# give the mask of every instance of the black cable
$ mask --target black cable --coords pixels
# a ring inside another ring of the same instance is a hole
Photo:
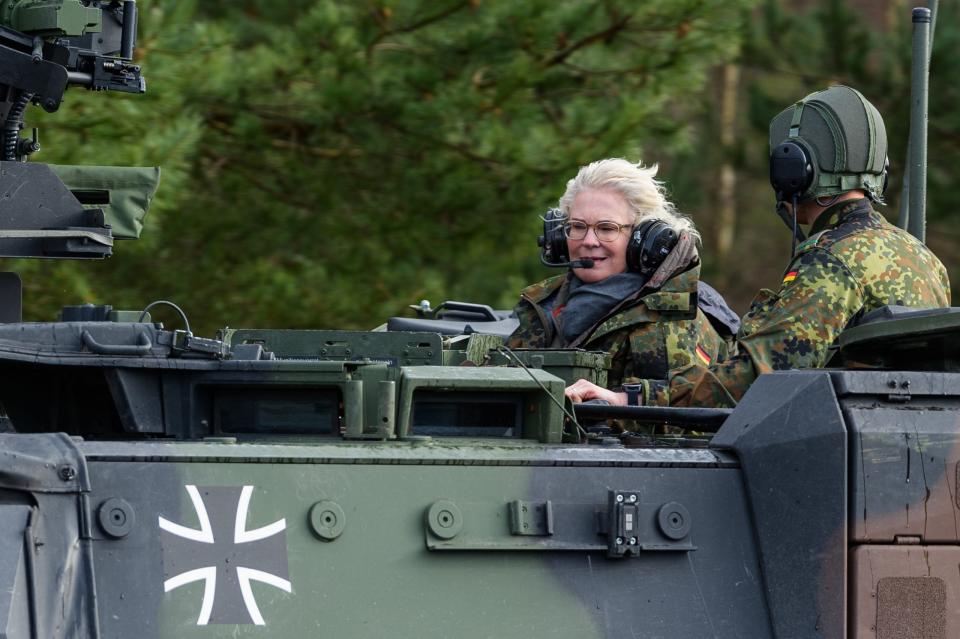
[[[797,217],[798,213],[798,194],[794,192],[792,200],[793,205],[792,208],[792,244],[791,257],[795,257],[796,253],[798,233],[797,225],[798,225]]]
[[[183,310],[175,303],[165,300],[157,300],[147,305],[147,306],[142,312],[137,321],[138,323],[142,322],[151,308],[161,304],[170,306],[178,312],[185,326],[185,329],[188,334],[192,335],[192,334],[187,316]]]
[[[530,369],[510,348],[505,345],[501,345],[496,348],[497,351],[507,356],[518,364],[533,380],[555,405],[557,405],[566,417],[576,427],[577,431],[578,439],[575,443],[581,443],[582,439],[586,436],[586,431],[581,427],[574,414],[569,411],[564,405],[559,402],[533,373]]]

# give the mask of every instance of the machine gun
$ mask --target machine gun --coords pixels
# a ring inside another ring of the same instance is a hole
[[[114,238],[135,238],[159,179],[159,170],[125,167],[70,167],[26,163],[28,157],[40,149],[36,128],[30,138],[21,137],[25,111],[32,103],[51,113],[59,109],[68,86],[78,86],[97,91],[107,90],[143,94],[146,88],[139,66],[132,63],[136,41],[137,9],[135,0],[0,0],[0,119],[3,123],[0,154],[0,257],[95,259],[111,256]],[[20,277],[11,273],[0,274],[0,304],[3,321],[20,321]]]
[[[37,141],[20,139],[24,111],[30,103],[38,104],[48,112],[55,112],[60,106],[68,85],[79,85],[94,90],[114,90],[136,93],[145,93],[145,83],[138,66],[131,63],[135,46],[137,17],[136,5],[133,0],[90,1],[72,0],[4,0],[0,6],[0,113],[3,117],[3,161],[21,161],[40,148]]]

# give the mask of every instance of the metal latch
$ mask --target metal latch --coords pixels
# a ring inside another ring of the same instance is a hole
[[[638,554],[639,548],[638,542],[640,510],[638,494],[634,492],[609,491],[608,498],[608,555],[612,557],[624,557]]]
[[[658,507],[642,503],[639,491],[627,491],[609,490],[608,495],[608,505],[605,513],[598,513],[598,527],[601,534],[605,533],[608,539],[607,548],[609,557],[624,557],[637,556],[643,551],[691,551],[697,549],[689,540],[692,524],[692,518],[688,510],[679,502],[667,502]]]
[[[194,336],[191,332],[182,330],[173,331],[172,348],[175,352],[186,355],[206,356],[218,359],[224,357],[227,351],[223,341],[214,339],[204,338]]]

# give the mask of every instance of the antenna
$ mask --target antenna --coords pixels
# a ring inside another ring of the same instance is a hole
[[[921,241],[925,243],[925,217],[929,75],[929,68],[938,0],[930,0],[929,8],[915,7],[912,12],[913,36],[911,75],[911,115],[906,167],[904,173],[898,225],[907,230]]]

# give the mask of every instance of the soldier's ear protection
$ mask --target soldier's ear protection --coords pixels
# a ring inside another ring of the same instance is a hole
[[[817,160],[811,151],[800,139],[788,139],[775,146],[771,153],[769,167],[771,184],[776,193],[777,201],[788,201],[799,200],[804,193],[808,191],[813,184],[816,175],[814,167]]]
[[[626,259],[628,270],[650,275],[657,269],[679,240],[679,234],[664,221],[657,219],[648,219],[632,229],[627,248]],[[538,245],[541,249],[541,263],[547,266],[581,268],[585,266],[570,262],[567,240],[563,227],[567,219],[559,209],[550,209],[543,217],[543,235],[538,237]]]
[[[566,219],[561,210],[557,208],[551,208],[543,217],[543,235],[539,236],[537,240],[538,245],[541,249],[541,263],[547,266],[556,267],[563,267],[569,265],[569,256],[566,237],[563,228]]]
[[[626,257],[628,269],[648,276],[653,274],[676,245],[679,239],[679,234],[664,221],[657,219],[650,219],[643,222],[631,231],[631,238],[628,244]]]
[[[885,156],[884,167],[883,166],[881,193],[882,195],[886,193],[889,181],[889,177],[890,165],[889,156]]]
[[[812,187],[816,176],[815,166],[817,161],[814,153],[800,139],[787,139],[776,146],[772,151],[770,157],[770,182],[777,195],[777,201],[791,201],[795,198],[800,199]],[[883,170],[881,176],[881,194],[886,192],[889,181],[889,170],[890,166],[889,157],[885,157]]]

